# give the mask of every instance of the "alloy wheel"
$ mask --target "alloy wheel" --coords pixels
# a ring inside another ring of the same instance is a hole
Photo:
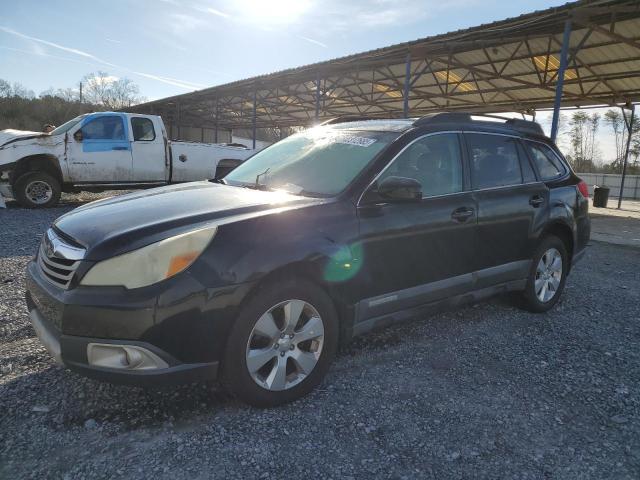
[[[556,294],[559,288],[562,279],[563,269],[563,263],[561,253],[555,248],[549,248],[542,256],[536,268],[535,289],[536,296],[541,302],[545,303],[551,300]]]
[[[290,389],[309,376],[320,359],[324,342],[324,323],[316,309],[310,304],[302,300],[290,299],[273,306],[258,319],[249,337],[246,352],[246,366],[253,380],[261,387],[271,391],[280,391]]]

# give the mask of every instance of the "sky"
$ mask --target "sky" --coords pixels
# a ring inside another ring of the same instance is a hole
[[[48,89],[75,87],[84,75],[100,70],[118,78],[126,77],[138,84],[142,95],[151,100],[188,92],[245,78],[312,63],[494,21],[564,4],[565,0],[322,0],[239,0],[229,1],[203,0],[92,0],[83,2],[63,0],[0,0],[0,78],[21,84],[37,94]],[[538,117],[545,123],[547,114]],[[604,150],[610,151],[607,138]]]

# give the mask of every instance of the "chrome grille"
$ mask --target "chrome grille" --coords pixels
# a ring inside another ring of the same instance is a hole
[[[37,259],[38,264],[45,278],[55,285],[64,289],[68,289],[70,285],[76,270],[84,256],[85,250],[81,248],[70,245],[62,240],[54,231],[50,229],[45,234],[39,248]]]

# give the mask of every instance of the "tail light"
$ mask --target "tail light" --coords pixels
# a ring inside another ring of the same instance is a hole
[[[585,181],[582,180],[578,183],[577,188],[580,193],[584,198],[588,199],[589,197],[588,187]]]

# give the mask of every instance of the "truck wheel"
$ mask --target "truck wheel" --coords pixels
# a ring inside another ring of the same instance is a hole
[[[16,199],[21,205],[27,208],[44,208],[53,206],[57,204],[60,198],[61,192],[61,186],[58,180],[46,173],[42,172],[27,172],[18,178],[13,185],[13,192]]]

